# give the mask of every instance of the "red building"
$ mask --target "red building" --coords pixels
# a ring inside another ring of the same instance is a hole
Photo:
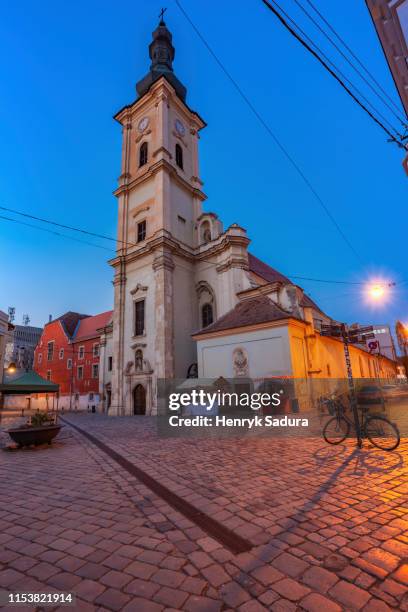
[[[99,371],[100,349],[100,329],[105,327],[110,321],[112,317],[112,310],[93,316],[69,312],[45,325],[43,333],[35,350],[34,363],[34,370],[43,377],[60,385],[60,394],[58,402],[58,408],[68,410],[83,410],[96,411],[99,403]]]

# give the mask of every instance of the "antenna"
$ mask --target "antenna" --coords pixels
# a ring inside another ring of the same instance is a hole
[[[22,318],[23,322],[24,327],[25,326],[28,326],[30,322],[30,318],[28,314],[24,314]]]
[[[16,308],[11,306],[9,308],[8,306],[8,311],[9,321],[11,324],[15,320],[15,316]]]

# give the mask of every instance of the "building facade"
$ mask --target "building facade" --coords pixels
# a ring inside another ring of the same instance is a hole
[[[322,322],[330,322],[330,318],[297,286],[281,274],[248,252],[249,239],[244,228],[235,223],[225,229],[216,213],[203,211],[203,203],[206,199],[199,171],[199,139],[206,122],[186,104],[186,89],[173,72],[174,49],[171,34],[162,20],[153,35],[149,50],[151,65],[148,73],[136,86],[138,98],[114,115],[122,127],[122,164],[116,196],[118,200],[117,256],[109,262],[114,267],[114,309],[112,329],[106,330],[104,340],[112,357],[112,370],[103,374],[109,378],[100,382],[100,394],[109,389],[109,415],[156,414],[158,381],[196,375],[227,376],[233,369],[235,340],[227,351],[222,340],[216,351],[217,355],[206,360],[203,356],[204,328],[209,329],[245,305],[244,325],[241,319],[238,328],[261,324],[251,339],[256,367],[250,370],[252,376],[272,375],[277,372],[298,372],[303,376],[344,376],[344,369],[325,358],[318,360],[313,355],[318,353],[311,337]],[[265,339],[265,330],[271,323],[276,331],[281,318],[280,340]],[[263,320],[258,322],[251,298],[263,298]],[[338,350],[338,341],[330,339],[320,341],[326,352]],[[228,354],[229,366],[224,368]]]
[[[113,360],[113,323],[112,318],[105,326],[100,329],[100,346],[99,391],[99,396],[100,400],[99,407],[99,412],[109,413],[112,402],[112,382]]]
[[[18,369],[24,370],[28,370],[32,369],[34,360],[34,352],[43,331],[43,328],[26,325],[14,325],[14,329],[11,334],[6,347],[6,354],[5,361],[7,367],[10,363],[14,363]]]
[[[367,5],[379,38],[392,75],[404,109],[406,118],[408,115],[408,0],[366,0]],[[408,175],[408,154],[406,154],[403,165]]]
[[[198,376],[203,379],[228,378],[245,378],[256,380],[286,377],[297,379],[343,379],[347,377],[347,372],[342,339],[320,335],[320,325],[330,321],[322,312],[319,317],[315,305],[297,288],[299,310],[291,310],[287,301],[289,285],[281,282],[264,285],[241,294],[241,300],[233,310],[196,334],[198,359]],[[397,375],[397,365],[394,360],[380,354],[373,354],[367,349],[352,344],[349,348],[352,374],[355,379],[394,379]]]
[[[9,316],[4,312],[0,310],[0,383],[2,382],[3,378],[4,369],[6,365],[5,357],[6,355],[6,347],[10,340],[13,330],[14,326],[9,322]]]
[[[73,312],[69,312],[45,325],[40,341],[35,351],[34,364],[34,370],[42,377],[60,385],[58,404],[58,410],[77,410],[98,411],[100,400],[99,392],[100,364],[100,330],[108,324],[112,316],[112,310],[93,316],[84,315]],[[47,397],[38,396],[33,399],[32,408],[46,408]]]
[[[111,262],[115,272],[114,292],[112,399],[111,412],[115,414],[154,413],[157,379],[184,378],[196,361],[196,347],[191,333],[202,326],[202,316],[208,320],[226,312],[235,305],[237,292],[250,287],[246,246],[249,242],[244,229],[235,224],[224,231],[216,214],[202,211],[202,203],[206,199],[199,174],[199,133],[206,126],[201,117],[186,104],[186,90],[174,74],[172,65],[174,54],[171,34],[162,21],[154,33],[149,52],[152,61],[150,71],[137,85],[138,99],[118,112],[114,118],[123,126],[122,169],[116,194],[118,201],[118,232],[117,255]]]
[[[375,349],[371,352],[376,352],[396,362],[397,357],[394,340],[392,334],[390,326],[387,324],[375,324],[373,326],[374,342],[378,342],[378,349],[373,348]]]

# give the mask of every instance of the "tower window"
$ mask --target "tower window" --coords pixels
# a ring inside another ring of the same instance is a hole
[[[144,334],[145,326],[145,300],[142,300],[135,302],[134,309],[134,335],[139,336]]]
[[[212,240],[210,224],[208,220],[206,220],[202,222],[200,230],[201,236],[201,243],[207,244],[208,243]]]
[[[140,147],[139,154],[139,167],[140,167],[146,164],[148,159],[148,143],[144,141]]]
[[[144,220],[137,224],[137,242],[140,242],[145,240],[146,236],[146,220]]]
[[[213,308],[211,304],[207,303],[203,305],[202,310],[202,327],[206,327],[212,323],[213,323]]]
[[[176,163],[182,170],[183,168],[183,151],[181,145],[177,143],[175,147],[175,153]]]

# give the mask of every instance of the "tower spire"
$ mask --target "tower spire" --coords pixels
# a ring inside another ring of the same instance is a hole
[[[167,9],[162,9],[159,16],[160,21],[158,26],[152,34],[153,39],[149,46],[149,54],[151,61],[150,69],[146,76],[136,84],[137,92],[140,98],[150,89],[151,85],[161,77],[165,77],[174,88],[178,96],[184,101],[186,97],[186,89],[182,83],[177,78],[174,73],[172,64],[175,56],[175,50],[172,43],[172,34],[168,29],[164,21],[164,13]]]
[[[163,20],[164,14],[167,10],[167,8],[162,8],[160,13],[159,16],[160,20],[159,25],[165,25],[164,18]]]

